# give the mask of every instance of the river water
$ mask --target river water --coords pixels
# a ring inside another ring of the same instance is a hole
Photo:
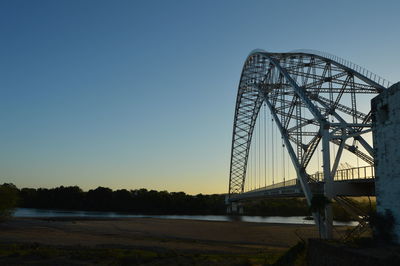
[[[266,217],[260,216],[234,216],[234,217],[226,215],[152,215],[130,214],[111,212],[80,211],[64,210],[34,209],[36,208],[17,208],[12,216],[17,217],[82,217],[105,218],[150,218],[173,219],[199,220],[210,221],[241,221],[246,222],[269,223],[292,224],[314,224],[314,220],[306,220],[304,216],[293,216],[289,217],[273,216]],[[346,225],[355,226],[359,223],[354,221],[350,222],[342,222],[334,221],[334,225]]]

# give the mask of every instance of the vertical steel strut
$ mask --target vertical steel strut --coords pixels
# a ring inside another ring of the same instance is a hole
[[[331,201],[336,195],[333,180],[344,150],[349,151],[369,164],[373,162],[372,155],[374,151],[362,135],[370,131],[371,123],[370,115],[357,110],[357,98],[361,95],[372,98],[387,87],[390,83],[380,82],[372,79],[375,75],[359,67],[355,69],[343,59],[318,52],[269,53],[261,50],[256,50],[249,55],[244,64],[240,80],[235,106],[231,153],[228,202],[234,202],[236,194],[244,193],[249,153],[254,129],[260,109],[263,103],[267,105],[278,128],[287,151],[296,172],[298,181],[309,205],[314,194],[322,192],[312,190],[310,183],[317,181],[310,179],[308,172],[313,166],[312,159],[314,154],[319,152],[318,147],[322,145],[324,196]],[[324,220],[320,227],[320,231],[325,238],[332,238],[332,210],[330,204],[326,204]],[[346,143],[349,137],[361,144],[361,148]],[[330,143],[340,146],[337,150],[330,150]]]

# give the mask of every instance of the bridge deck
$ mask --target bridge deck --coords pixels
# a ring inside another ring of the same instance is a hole
[[[338,170],[334,178],[334,182],[333,189],[336,196],[375,196],[375,178],[373,166],[364,166],[360,167]],[[296,178],[288,180],[242,193],[231,195],[229,201],[249,200],[258,198],[289,197],[303,197],[304,195],[299,182]],[[324,185],[322,174],[319,173],[309,176],[309,183],[313,193],[323,193]]]

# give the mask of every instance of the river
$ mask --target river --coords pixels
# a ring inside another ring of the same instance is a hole
[[[199,220],[210,221],[241,221],[246,222],[269,223],[292,224],[314,224],[314,220],[308,220],[303,216],[293,216],[289,217],[273,216],[266,217],[260,216],[234,216],[234,217],[226,215],[152,215],[130,214],[111,212],[80,211],[66,210],[34,209],[36,208],[17,208],[12,216],[17,217],[82,217],[105,218],[150,218],[173,219]],[[348,222],[344,222],[334,221],[334,225],[343,225],[356,226],[358,223],[354,221]]]

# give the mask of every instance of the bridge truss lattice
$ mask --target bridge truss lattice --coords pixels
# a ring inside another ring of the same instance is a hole
[[[369,142],[365,139],[364,134],[371,132],[372,120],[370,110],[364,111],[358,106],[368,104],[369,100],[390,85],[387,81],[356,65],[334,56],[318,52],[302,51],[286,53],[270,53],[260,50],[255,50],[249,55],[244,64],[239,85],[236,103],[234,119],[231,155],[229,187],[229,196],[244,192],[249,155],[254,128],[261,108],[265,104],[268,108],[280,133],[288,154],[296,172],[299,182],[309,204],[312,198],[312,193],[308,184],[312,181],[307,171],[310,162],[315,153],[318,146],[322,147],[324,186],[324,194],[329,198],[336,196],[332,185],[334,176],[339,165],[342,153],[345,149],[369,165],[373,165],[373,150]],[[329,148],[333,143],[336,147],[333,155]],[[331,214],[327,213],[328,219]]]

